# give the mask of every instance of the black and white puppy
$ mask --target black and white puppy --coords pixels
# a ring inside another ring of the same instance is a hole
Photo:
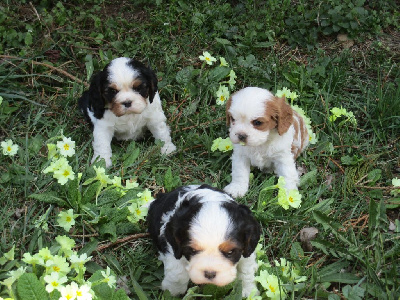
[[[242,282],[242,295],[248,297],[253,290],[257,290],[254,279],[257,266],[254,252],[260,237],[260,226],[253,216],[249,208],[234,201],[232,197],[222,191],[206,185],[192,185],[178,188],[171,192],[164,194],[158,194],[156,199],[150,205],[147,219],[149,226],[149,232],[159,252],[159,258],[164,264],[164,278],[162,282],[162,289],[170,291],[175,296],[183,293],[187,290],[189,279],[196,284],[213,284],[219,286],[223,286],[233,282],[237,276]]]
[[[171,140],[170,130],[166,123],[166,118],[162,109],[161,102],[157,89],[157,79],[155,73],[139,61],[125,57],[121,57],[113,60],[101,71],[92,78],[89,90],[84,92],[78,102],[81,110],[86,118],[93,126],[93,142],[94,154],[92,164],[97,157],[104,158],[107,167],[112,165],[111,158],[112,154],[111,143],[113,137],[119,140],[135,140],[141,137],[147,127],[155,138],[165,142],[160,152],[167,155],[177,149]]]

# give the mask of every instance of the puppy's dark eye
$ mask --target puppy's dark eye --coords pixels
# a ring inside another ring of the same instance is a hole
[[[230,120],[233,124],[235,121],[235,119],[231,116],[230,115]]]
[[[262,125],[264,123],[258,120],[253,120],[252,122],[253,126],[257,127]]]
[[[231,250],[226,252],[223,252],[223,254],[226,258],[230,258],[231,257],[236,253],[238,249],[235,249],[235,248]]]
[[[109,89],[108,87],[108,92],[110,95],[114,95],[118,93],[118,90],[115,89],[110,87]]]
[[[199,251],[191,247],[188,247],[187,250],[188,255],[192,256],[197,254]]]

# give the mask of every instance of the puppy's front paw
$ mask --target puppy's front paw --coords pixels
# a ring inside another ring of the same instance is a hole
[[[99,155],[97,155],[95,154],[92,159],[91,162],[92,165],[96,160],[104,159],[105,161],[106,167],[108,168],[112,166],[112,163],[111,158],[106,157],[102,157]]]
[[[185,293],[187,289],[187,283],[183,284],[182,283],[164,278],[164,279],[162,282],[162,289],[165,290],[169,290],[172,296],[177,296],[181,295]]]
[[[175,151],[176,150],[176,146],[172,143],[165,143],[163,147],[161,149],[161,153],[167,155]]]
[[[243,285],[242,290],[242,297],[245,298],[246,298],[250,296],[259,296],[260,294],[260,293],[257,288],[255,283],[251,283],[253,284]]]
[[[235,183],[231,183],[225,187],[224,190],[226,192],[235,198],[237,197],[241,197],[245,195],[248,189],[248,187]]]

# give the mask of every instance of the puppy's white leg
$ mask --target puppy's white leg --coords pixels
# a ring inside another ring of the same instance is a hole
[[[168,253],[166,254],[161,254],[159,258],[164,264],[164,278],[162,282],[162,289],[170,291],[171,295],[176,296],[183,294],[186,292],[189,280],[189,276],[187,270],[186,271],[187,260],[183,257],[179,260],[176,259],[173,254]]]
[[[94,126],[93,135],[93,144],[94,154],[91,163],[95,161],[97,157],[103,158],[105,159],[106,167],[110,167],[112,165],[111,156],[112,156],[111,143],[114,131],[112,126],[104,126],[99,122]]]
[[[276,174],[279,176],[283,176],[285,179],[286,184],[285,186],[287,191],[289,191],[293,189],[297,189],[299,184],[299,175],[296,168],[295,161],[292,155],[285,155],[284,158],[280,158],[274,162],[275,170]]]
[[[149,109],[151,109],[151,118],[147,122],[147,126],[150,131],[156,140],[157,138],[165,143],[161,149],[161,154],[169,154],[176,150],[176,146],[172,142],[170,134],[170,129],[166,122],[166,118],[164,113],[162,109],[161,100],[158,91],[153,99],[153,103],[150,105]]]
[[[232,182],[223,189],[223,190],[234,197],[241,197],[245,195],[247,191],[249,186],[250,166],[250,159],[246,156],[244,156],[234,150],[232,157]]]
[[[161,149],[161,153],[164,154],[169,154],[176,150],[176,147],[172,142],[170,135],[170,130],[166,122],[159,122],[155,124],[155,123],[152,122],[148,124],[148,127],[155,139],[158,139],[164,142],[164,144],[162,148]]]
[[[253,252],[249,257],[245,258],[243,257],[239,260],[237,268],[238,268],[238,277],[242,282],[242,297],[248,297],[251,293],[251,292],[255,290],[257,295],[259,294],[255,282],[255,272],[257,271],[258,267],[256,260],[256,256]]]

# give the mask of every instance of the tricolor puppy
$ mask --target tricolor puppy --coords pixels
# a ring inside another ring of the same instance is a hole
[[[243,291],[243,296],[248,296],[256,287],[254,278],[257,267],[254,251],[260,236],[260,227],[248,208],[235,202],[233,198],[222,191],[206,185],[193,185],[179,188],[169,193],[161,194],[151,203],[148,214],[149,232],[159,251],[159,259],[163,262],[165,276],[162,282],[162,289],[170,291],[175,296],[182,294],[187,290],[189,279],[196,284],[211,284],[222,286],[229,284],[237,277],[242,281]]]
[[[104,158],[107,167],[112,165],[111,158],[112,154],[111,143],[113,137],[119,140],[135,140],[141,137],[147,127],[155,138],[164,142],[161,152],[166,155],[177,149],[171,140],[169,128],[166,123],[166,118],[162,109],[161,102],[157,89],[157,79],[155,73],[140,62],[129,58],[121,57],[113,60],[101,71],[92,78],[89,90],[84,92],[79,101],[79,106],[88,121],[93,124],[93,142],[94,154],[92,163],[98,158]]]
[[[250,166],[255,166],[263,170],[273,169],[277,175],[285,178],[286,190],[297,189],[299,182],[299,175],[296,169],[295,161],[299,154],[305,149],[309,142],[309,138],[304,119],[286,103],[285,99],[276,97],[266,89],[254,87],[247,87],[233,94],[227,103],[227,123],[229,127],[230,138],[234,144],[232,159],[232,182],[223,189],[234,197],[243,196],[247,192],[249,185]]]

